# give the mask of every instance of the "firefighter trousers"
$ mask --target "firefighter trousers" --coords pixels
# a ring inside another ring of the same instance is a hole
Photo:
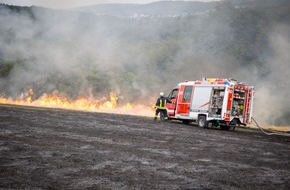
[[[158,115],[161,111],[163,114],[165,119],[168,119],[167,110],[165,109],[156,108],[156,110],[154,120],[157,120]]]

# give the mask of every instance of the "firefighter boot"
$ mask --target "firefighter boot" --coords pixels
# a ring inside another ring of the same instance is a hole
[[[157,121],[157,117],[155,115],[154,120],[155,121]]]

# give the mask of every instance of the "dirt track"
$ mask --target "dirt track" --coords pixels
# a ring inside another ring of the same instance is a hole
[[[127,190],[134,189],[251,189],[290,189],[290,137],[276,136],[267,136],[258,131],[239,128],[233,132],[211,129],[205,129],[190,125],[183,125],[176,122],[154,123],[151,118],[119,115],[98,113],[91,113],[61,110],[2,106],[0,108],[0,189],[119,189]]]

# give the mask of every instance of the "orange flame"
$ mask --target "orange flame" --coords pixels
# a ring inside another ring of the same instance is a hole
[[[71,100],[65,97],[60,96],[56,91],[50,94],[45,94],[47,93],[42,94],[38,99],[34,99],[34,93],[32,87],[26,92],[21,94],[18,99],[7,98],[0,95],[0,104],[6,104],[19,105],[39,107],[54,108],[67,109],[84,111],[99,112],[115,113],[120,114],[134,115],[147,116],[152,116],[153,114],[152,106],[148,106],[139,104],[134,105],[130,103],[126,103],[125,105],[121,106],[118,105],[118,99],[117,95],[113,92],[109,93],[109,99],[104,97],[100,99],[94,98],[85,98],[81,97],[74,100]]]

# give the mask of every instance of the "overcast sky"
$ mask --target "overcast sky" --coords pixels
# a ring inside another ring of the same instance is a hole
[[[97,4],[104,3],[137,3],[142,4],[154,2],[159,0],[0,0],[0,3],[8,4],[10,5],[29,6],[33,5],[45,7],[54,8],[58,9],[75,7],[82,6]],[[214,1],[218,1],[216,0],[186,0],[189,1],[198,1],[205,2]]]

